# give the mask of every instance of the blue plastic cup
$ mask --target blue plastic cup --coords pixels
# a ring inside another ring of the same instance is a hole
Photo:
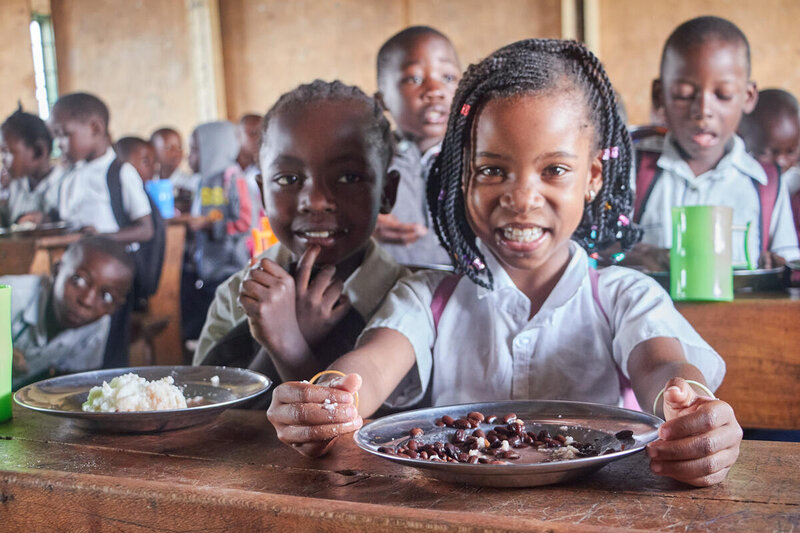
[[[161,180],[154,180],[148,181],[145,185],[145,189],[159,210],[163,218],[168,219],[174,217],[174,196],[172,184],[170,180],[165,179]]]

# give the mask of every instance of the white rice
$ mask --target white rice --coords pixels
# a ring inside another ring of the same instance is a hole
[[[169,376],[151,382],[133,373],[130,373],[113,378],[108,384],[105,380],[101,386],[93,386],[86,401],[82,406],[83,412],[112,412],[151,411],[187,408],[186,400],[182,392],[174,383],[173,377]]]

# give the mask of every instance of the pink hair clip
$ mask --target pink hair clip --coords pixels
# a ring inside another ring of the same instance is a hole
[[[471,108],[472,107],[468,104],[464,104],[461,109],[460,112],[461,115],[466,116],[468,115]]]
[[[613,147],[604,149],[602,158],[603,160],[616,159],[619,155],[619,148],[616,146]]]

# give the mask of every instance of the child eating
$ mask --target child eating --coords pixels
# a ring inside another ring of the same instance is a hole
[[[654,81],[653,93],[664,114],[669,131],[660,150],[639,152],[637,168],[635,218],[645,230],[642,244],[627,258],[629,264],[641,264],[652,270],[668,270],[668,250],[672,240],[672,206],[720,205],[733,207],[733,223],[737,226],[751,225],[748,262],[741,247],[734,247],[733,264],[757,263],[766,268],[800,257],[786,189],[778,184],[778,180],[768,180],[768,172],[777,173],[773,167],[763,167],[746,152],[744,143],[735,133],[743,114],[752,111],[757,101],[756,85],[750,79],[750,49],[747,39],[740,29],[727,20],[710,16],[696,18],[681,24],[669,37],[664,47],[660,69],[660,78]]]
[[[432,231],[425,193],[428,171],[439,150],[447,126],[446,122],[455,89],[461,74],[461,68],[455,49],[447,37],[435,29],[425,26],[414,26],[403,30],[386,41],[378,53],[377,64],[378,99],[392,117],[399,131],[399,140],[392,165],[401,174],[396,203],[392,213],[379,215],[376,237],[397,260],[406,264],[449,264],[449,259]]]
[[[627,220],[633,198],[628,184],[631,160],[630,137],[618,114],[614,92],[600,62],[582,45],[572,41],[526,40],[505,47],[467,70],[456,93],[441,153],[429,177],[429,195],[437,233],[453,259],[458,276],[424,271],[399,281],[363,334],[356,349],[330,365],[346,375],[321,386],[295,382],[276,387],[268,413],[280,439],[309,455],[323,453],[337,435],[355,430],[384,402],[395,407],[408,407],[428,393],[434,404],[518,399],[563,399],[614,404],[621,402],[618,372],[629,378],[640,403],[668,420],[660,429],[660,440],[648,446],[652,471],[699,486],[721,481],[737,456],[742,433],[730,406],[712,397],[724,374],[724,363],[675,309],[668,295],[649,277],[620,267],[591,271],[585,249],[602,248],[618,241],[624,250],[635,242],[639,233]],[[358,391],[360,404],[355,409],[353,393]]]
[[[391,129],[378,104],[357,88],[334,82],[315,81],[284,94],[265,116],[260,157],[264,203],[270,224],[279,242],[257,259],[255,265],[232,276],[218,289],[195,353],[194,364],[230,363],[231,359],[213,346],[235,329],[249,334],[264,348],[255,358],[252,351],[237,356],[237,363],[269,374],[272,379],[298,379],[323,368],[339,356],[352,349],[358,335],[404,270],[370,238],[379,212],[390,212],[397,185],[398,173],[387,171],[392,154]]]
[[[19,224],[30,222],[37,224],[58,219],[58,200],[61,180],[63,173],[61,168],[53,166],[50,160],[53,139],[45,123],[37,116],[24,112],[20,109],[8,117],[1,126],[2,140],[0,147],[3,166],[11,178],[9,189],[9,224]]]
[[[131,286],[134,273],[133,261],[122,245],[107,238],[97,236],[83,238],[68,247],[51,277],[29,275],[0,277],[0,283],[12,286],[11,326],[14,350],[13,389],[53,375],[100,368],[109,330],[110,315],[123,304]]]

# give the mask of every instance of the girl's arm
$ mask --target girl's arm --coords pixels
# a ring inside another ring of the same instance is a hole
[[[362,416],[370,416],[393,391],[415,363],[415,355],[411,344],[405,336],[394,330],[385,327],[366,332],[359,348],[337,359],[330,367],[347,375],[333,378],[320,385],[297,382],[283,383],[274,390],[267,416],[276,429],[279,439],[305,455],[318,456],[326,452],[335,438],[344,433],[351,433],[362,426]],[[354,405],[354,392],[358,392],[358,410]]]
[[[662,411],[666,422],[659,428],[659,440],[648,445],[647,452],[651,460],[651,470],[656,474],[670,477],[695,486],[706,486],[722,481],[738,456],[742,433],[731,406],[721,400],[700,396],[685,380],[691,380],[705,384],[705,379],[698,369],[686,361],[678,339],[661,337],[647,340],[637,345],[631,353],[628,364],[629,375],[638,400],[645,410],[650,411],[659,392],[664,389],[663,398],[655,410]]]

